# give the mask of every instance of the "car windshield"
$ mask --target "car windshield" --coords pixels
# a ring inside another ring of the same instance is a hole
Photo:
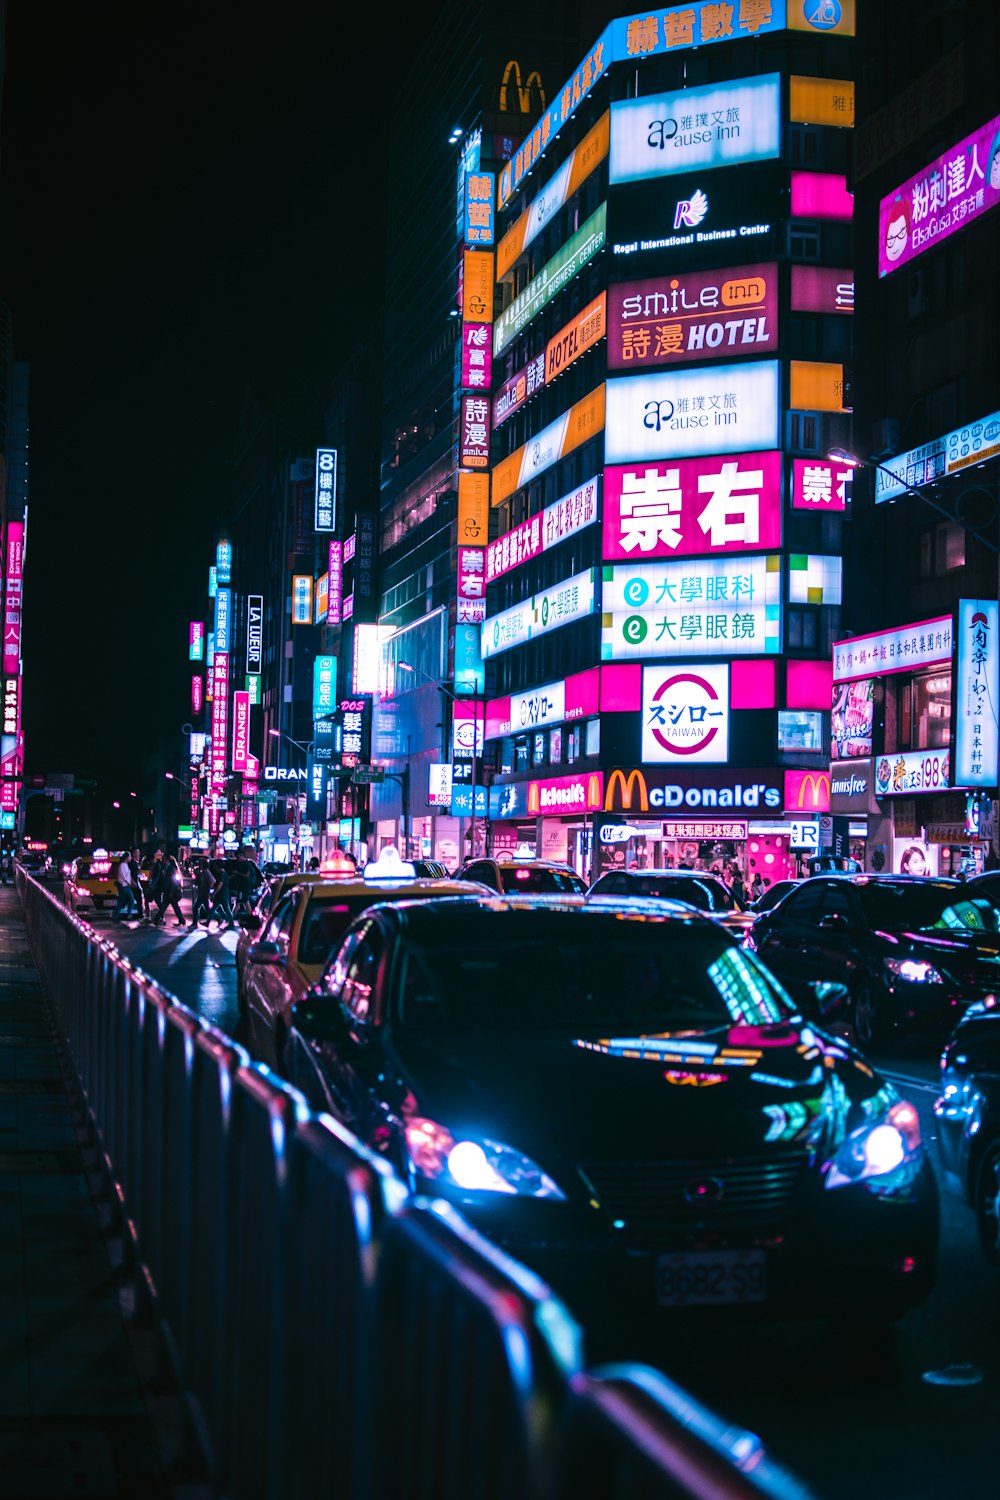
[[[640,876],[630,882],[630,888],[637,894],[662,897],[667,896],[708,912],[727,912],[741,909],[737,899],[719,882],[694,876]]]
[[[866,920],[872,928],[890,931],[943,932],[980,932],[997,933],[1000,929],[1000,911],[988,897],[961,886],[934,881],[908,883],[881,882],[859,885],[858,891]]]
[[[500,882],[503,893],[552,894],[582,893],[587,889],[584,881],[572,871],[528,865],[513,865],[508,867],[500,866]]]
[[[575,1038],[704,1032],[743,1025],[758,1026],[783,1021],[795,1008],[780,985],[751,955],[709,924],[703,929],[685,924],[670,932],[663,923],[598,916],[592,908],[563,922],[544,912],[494,913],[472,910],[420,925],[418,939],[408,947],[402,982],[399,1019],[404,1027],[434,1031],[559,1032]]]

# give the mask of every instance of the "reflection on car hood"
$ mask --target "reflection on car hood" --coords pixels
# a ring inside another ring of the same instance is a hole
[[[529,1152],[547,1147],[576,1157],[610,1155],[641,1145],[643,1154],[713,1151],[752,1155],[771,1142],[785,1145],[841,1138],[849,1104],[877,1092],[879,1081],[851,1049],[806,1026],[783,1024],[766,1027],[737,1027],[699,1034],[571,1038],[478,1033],[473,1036],[409,1034],[402,1039],[394,1062],[410,1092],[408,1110],[437,1120],[451,1131],[490,1136]]]

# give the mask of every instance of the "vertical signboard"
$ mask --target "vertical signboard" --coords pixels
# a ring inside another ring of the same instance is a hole
[[[314,528],[315,532],[328,532],[334,530],[336,515],[336,484],[337,450],[319,447],[316,453]]]
[[[313,579],[311,575],[295,574],[292,579],[292,624],[310,624],[312,620]]]
[[[214,795],[222,795],[225,790],[225,769],[228,735],[228,673],[229,661],[228,652],[216,649],[212,668],[213,686],[211,755],[211,790]]]
[[[341,623],[342,607],[342,543],[338,540],[331,540],[329,544],[328,573],[328,594],[327,621],[331,624]]]
[[[20,675],[21,613],[23,574],[24,526],[22,522],[10,521],[7,526],[7,553],[5,571],[5,602],[3,668],[5,675]]]
[[[314,721],[334,711],[336,697],[337,657],[330,655],[319,655],[314,659],[313,674],[313,706],[312,717]]]
[[[241,689],[233,693],[233,745],[232,766],[234,771],[244,772],[246,770],[249,746],[249,729],[250,713],[249,694]]]
[[[247,599],[247,673],[258,674],[262,671],[262,642],[263,596],[250,594]]]
[[[205,645],[204,634],[204,622],[194,621],[189,623],[189,661],[203,662]]]
[[[485,469],[489,463],[489,431],[490,403],[487,395],[463,395],[461,399],[460,464],[464,468]]]
[[[379,606],[376,591],[376,521],[372,514],[362,513],[357,516],[354,567],[353,613],[356,623],[376,623]]]
[[[191,678],[191,708],[193,717],[197,717],[201,712],[203,704],[203,680],[201,674],[193,674]]]
[[[215,651],[228,653],[230,648],[230,617],[231,589],[218,587],[216,597],[215,628]]]
[[[958,606],[955,734],[956,738],[955,784],[962,787],[996,787],[998,780],[998,708],[1000,704],[1000,645],[998,641],[998,616],[1000,609],[996,600],[961,599]]]
[[[232,545],[230,541],[224,538],[217,543],[216,558],[216,576],[217,584],[226,585],[231,582],[232,552]]]

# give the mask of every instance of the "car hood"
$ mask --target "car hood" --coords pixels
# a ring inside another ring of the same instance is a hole
[[[899,945],[904,945],[911,954],[943,967],[956,977],[975,977],[981,980],[994,980],[1000,986],[1000,934],[970,931],[924,932],[899,932],[891,935]],[[887,952],[893,952],[897,944],[889,938]]]
[[[877,1092],[880,1082],[848,1046],[807,1027],[784,1024],[768,1027],[736,1027],[694,1036],[593,1036],[575,1039],[543,1033],[529,1037],[409,1035],[401,1039],[392,1059],[405,1102],[403,1112],[432,1118],[452,1132],[495,1139],[525,1152],[594,1158],[639,1152],[642,1156],[711,1153],[759,1155],[767,1146],[841,1139],[850,1103]]]

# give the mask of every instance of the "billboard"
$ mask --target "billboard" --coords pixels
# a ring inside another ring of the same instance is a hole
[[[492,245],[494,238],[494,206],[495,176],[494,172],[478,169],[465,175],[464,185],[463,240],[468,244]]]
[[[602,384],[575,404],[525,444],[495,466],[492,471],[492,506],[496,507],[511,494],[528,483],[585,442],[594,437],[605,427],[606,384]]]
[[[781,771],[766,769],[652,767],[615,767],[605,774],[604,811],[614,813],[653,814],[674,809],[715,810],[777,811],[783,807]]]
[[[605,457],[608,464],[698,455],[707,452],[730,453],[779,447],[779,361],[768,360],[745,364],[730,364],[615,378],[607,381],[605,439]]]
[[[718,258],[723,264],[738,252],[763,256],[776,248],[776,228],[787,210],[788,170],[761,164],[754,169],[752,195],[748,195],[746,169],[737,167],[683,174],[654,184],[646,182],[618,187],[612,202],[608,230],[612,258],[628,257],[630,266],[636,256],[654,253],[658,262],[668,257],[668,252],[684,252],[697,246],[700,267]]]
[[[246,771],[249,746],[249,734],[250,712],[249,694],[243,690],[238,690],[233,693],[233,734],[232,765],[233,771]]]
[[[309,574],[297,574],[292,576],[292,624],[312,624],[313,577]]]
[[[873,751],[874,699],[874,678],[860,678],[834,685],[831,718],[831,759],[836,760],[870,757]]]
[[[850,222],[853,218],[854,208],[853,195],[847,188],[845,175],[805,171],[791,171],[791,186],[790,210],[793,217],[821,220],[830,220]]]
[[[950,751],[947,747],[895,753],[878,757],[875,767],[875,793],[877,797],[938,792],[949,788],[952,784],[950,777]]]
[[[312,719],[315,721],[333,712],[337,702],[337,657],[330,655],[318,655],[314,658],[313,670]]]
[[[960,599],[958,606],[957,635],[957,670],[955,686],[955,708],[956,784],[963,787],[996,787],[998,780],[998,706],[1000,702],[1000,646],[997,641],[1000,610],[996,599],[984,600]]]
[[[262,666],[263,596],[250,594],[247,598],[247,631],[246,664],[248,673],[260,674]]]
[[[486,584],[596,522],[598,497],[598,477],[594,476],[543,510],[491,542],[486,549]]]
[[[507,380],[499,388],[492,402],[492,426],[496,429],[545,383],[545,352],[542,351],[524,367]]]
[[[204,623],[199,621],[191,621],[189,625],[189,660],[199,662],[204,660],[205,649],[204,628]]]
[[[782,453],[775,451],[732,457],[691,458],[649,465],[643,468],[608,466],[604,481],[604,559],[611,561],[642,555],[651,558],[780,548],[782,525]]]
[[[566,241],[528,283],[523,290],[494,321],[493,353],[496,358],[539,311],[558,294],[605,245],[607,208],[606,202]]]
[[[471,545],[485,545],[488,533],[490,480],[488,474],[458,472],[458,540]]]
[[[914,449],[887,459],[876,466],[874,474],[875,504],[882,503],[905,493],[907,489],[928,484],[947,474],[951,474],[1000,455],[1000,410],[988,416],[965,425]]]
[[[853,270],[841,269],[793,263],[791,270],[790,306],[792,311],[799,311],[853,315],[855,303],[855,280]]]
[[[690,764],[696,762],[727,763],[729,747],[729,667],[723,664],[681,669],[674,664],[643,668],[641,754],[643,763]]]
[[[781,650],[781,556],[766,554],[749,557],[722,557],[692,561],[630,563],[603,567],[603,579],[601,660],[618,661],[666,656],[702,656],[767,655]]]
[[[492,383],[492,323],[462,323],[461,361],[461,388],[469,391],[488,390]]]
[[[545,591],[532,596],[518,604],[487,619],[482,627],[482,657],[487,659],[593,613],[596,606],[595,583],[595,569],[587,569]]]
[[[21,618],[24,554],[24,523],[19,521],[9,521],[6,528],[7,552],[5,567],[5,597],[3,671],[6,676],[18,676],[20,672]]]
[[[707,169],[776,158],[780,151],[780,74],[774,73],[612,103],[609,180],[612,185],[699,169]]]
[[[789,110],[788,117],[791,122],[852,128],[855,120],[855,85],[853,80],[812,77],[792,74],[789,78]]]
[[[953,617],[947,615],[833,643],[833,681],[838,682],[952,663]]]
[[[954,145],[880,201],[879,212],[878,275],[887,275],[937,245],[1000,203],[1000,116],[996,116]]]
[[[328,598],[327,617],[328,623],[339,624],[341,620],[342,606],[342,543],[338,540],[331,540],[329,544],[328,561]]]
[[[529,206],[501,239],[496,251],[496,277],[499,281],[542,230],[577,191],[583,182],[607,155],[610,141],[610,116],[607,111],[573,149],[559,170],[540,188]]]
[[[217,543],[216,556],[216,576],[217,584],[229,584],[231,580],[232,554],[232,543],[226,539],[222,539]]]
[[[218,587],[215,602],[215,627],[214,631],[216,651],[228,652],[230,648],[230,642],[231,590],[227,587]]]
[[[831,779],[828,770],[815,771],[792,768],[784,770],[784,808],[791,813],[828,813],[831,806]]]
[[[854,474],[854,468],[824,460],[793,459],[791,508],[818,511],[846,511],[848,489]]]
[[[460,466],[465,468],[484,469],[489,466],[489,435],[490,403],[488,395],[466,395],[461,396],[460,436],[459,440]]]
[[[486,618],[486,603],[484,574],[485,566],[485,549],[481,547],[469,547],[460,544],[458,548],[457,567],[457,622],[481,624]]]
[[[315,492],[314,499],[314,531],[319,532],[328,532],[335,529],[336,511],[336,488],[337,450],[319,447],[316,452]]]
[[[778,274],[776,262],[710,271],[679,272],[650,279],[613,284],[609,289],[608,370],[636,371],[724,356],[760,354],[778,348]]]

